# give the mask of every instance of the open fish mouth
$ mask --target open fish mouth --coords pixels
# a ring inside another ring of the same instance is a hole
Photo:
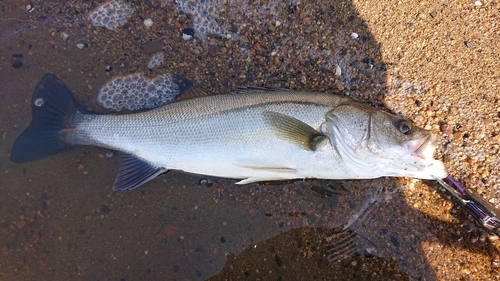
[[[434,134],[431,134],[419,139],[408,142],[408,154],[411,158],[412,162],[420,168],[417,168],[418,173],[410,175],[419,178],[426,179],[432,179],[435,177],[441,178],[445,178],[448,174],[444,165],[444,163],[439,160],[434,159],[433,155],[439,141],[439,136]]]
[[[437,147],[439,139],[438,135],[433,134],[429,134],[429,135],[421,139],[415,140],[410,142],[408,146],[409,151],[410,151],[412,156],[415,156],[424,161],[423,163],[434,160],[433,155],[434,152]]]

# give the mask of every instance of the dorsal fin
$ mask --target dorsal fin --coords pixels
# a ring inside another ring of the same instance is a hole
[[[179,93],[175,98],[173,102],[201,97],[204,96],[208,96],[208,94],[203,91],[204,90],[194,88],[192,83],[190,81],[179,75],[173,75],[174,82],[178,85],[179,89]]]
[[[191,99],[210,95],[200,89],[191,88],[181,94],[178,95],[174,100],[174,102]]]
[[[239,88],[234,88],[233,91],[235,93],[241,94],[242,93],[255,93],[259,92],[278,91],[276,92],[283,91],[294,91],[292,90],[283,88],[267,87],[237,87]]]

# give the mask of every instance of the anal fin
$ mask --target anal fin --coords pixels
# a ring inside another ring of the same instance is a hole
[[[237,182],[235,184],[241,185],[253,183],[257,182],[268,181],[284,180],[286,178],[270,177],[263,178],[257,177],[252,177],[250,178],[244,179]]]
[[[167,171],[168,170],[162,167],[157,167],[150,164],[130,154],[122,153],[120,156],[120,162],[121,160],[119,171],[114,183],[113,190],[130,190],[134,189],[143,184],[155,178],[159,175]]]

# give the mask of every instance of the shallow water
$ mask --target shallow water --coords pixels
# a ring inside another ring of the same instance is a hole
[[[182,30],[205,23],[191,13],[210,8],[208,4],[182,14],[174,4],[161,4],[157,1],[129,1],[135,11],[125,25],[114,30],[94,27],[87,16],[98,4],[79,1],[34,1],[32,13],[16,1],[3,1],[0,17],[0,85],[1,153],[0,204],[0,276],[5,280],[181,280],[225,279],[300,280],[320,279],[355,280],[461,279],[468,276],[494,278],[496,270],[491,264],[498,254],[496,242],[487,240],[471,243],[471,239],[485,236],[462,211],[455,212],[445,193],[437,192],[435,182],[398,179],[381,179],[361,181],[325,181],[315,180],[265,183],[236,186],[235,181],[171,172],[133,191],[113,192],[111,187],[118,169],[116,157],[106,159],[107,150],[91,147],[79,147],[32,163],[14,164],[9,161],[9,152],[14,140],[30,122],[30,100],[34,87],[45,73],[54,73],[66,83],[80,103],[95,111],[106,112],[97,101],[98,90],[111,79],[133,73],[140,73],[152,77],[168,73],[181,75],[193,82],[195,89],[211,94],[226,93],[238,86],[267,86],[326,91],[349,95],[377,106],[383,106],[385,95],[393,86],[388,84],[386,69],[392,62],[384,62],[381,47],[369,31],[375,27],[363,20],[350,1],[338,1],[332,4],[311,1],[293,2],[265,2],[251,5],[244,1],[207,20],[221,26],[213,30],[232,30],[231,37],[204,37],[188,41],[182,39]],[[332,262],[328,252],[332,237],[347,223],[355,234],[356,254],[340,262]],[[148,63],[154,53],[165,53],[165,62],[149,71]],[[443,277],[441,267],[451,268],[456,274]],[[459,253],[448,260],[441,259],[441,255],[451,251]],[[142,23],[145,18],[153,18],[153,26],[148,28]],[[335,76],[335,65],[341,66],[342,76]],[[433,208],[442,215],[438,218],[431,216]],[[354,31],[359,35],[359,39],[349,39]],[[415,206],[420,199],[425,206]],[[413,187],[403,192],[400,188]]]

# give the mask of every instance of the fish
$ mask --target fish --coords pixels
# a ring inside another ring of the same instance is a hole
[[[130,190],[142,185],[169,170],[178,170],[190,173],[240,180],[235,184],[246,184],[255,182],[312,178],[336,180],[377,178],[382,177],[410,177],[424,179],[443,178],[448,175],[444,163],[432,157],[439,140],[437,135],[415,125],[410,121],[344,96],[327,93],[266,88],[250,89],[240,89],[235,93],[216,95],[207,95],[178,101],[147,111],[140,112],[103,114],[88,110],[76,101],[68,87],[54,74],[46,74],[35,88],[31,102],[32,112],[32,121],[13,143],[10,158],[13,163],[23,163],[40,159],[76,146],[87,145],[96,146],[121,152],[119,170],[113,186],[113,190]]]

